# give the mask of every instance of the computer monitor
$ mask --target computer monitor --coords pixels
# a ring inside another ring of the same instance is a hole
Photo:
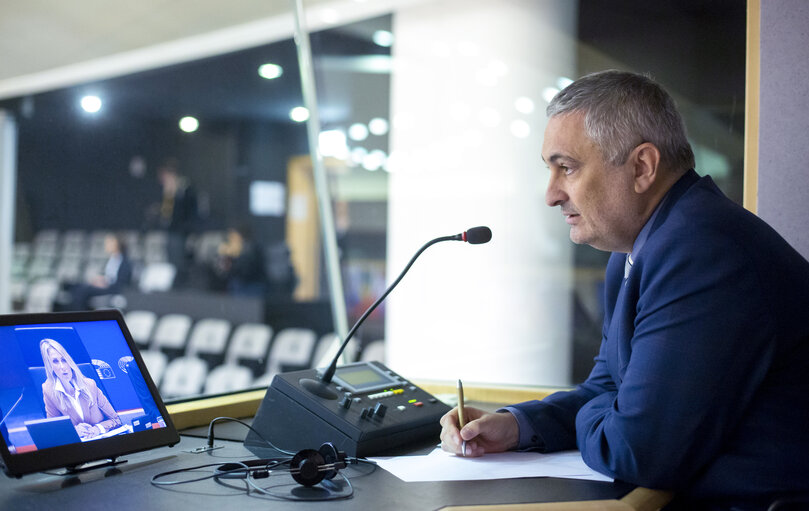
[[[179,437],[119,311],[114,309],[82,312],[0,315],[0,453],[4,470],[10,477],[63,467],[74,468],[93,461],[115,459],[123,455],[179,442]]]

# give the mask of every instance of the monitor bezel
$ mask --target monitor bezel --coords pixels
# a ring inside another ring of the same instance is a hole
[[[112,460],[126,455],[159,447],[172,446],[181,440],[178,433],[126,325],[122,314],[117,308],[91,311],[12,314],[0,315],[0,327],[42,324],[70,323],[115,320],[118,325],[156,405],[167,427],[139,431],[83,443],[64,445],[29,452],[12,454],[4,438],[0,434],[0,454],[2,458],[4,472],[10,477],[20,477],[27,474],[63,468],[69,469],[100,460]]]

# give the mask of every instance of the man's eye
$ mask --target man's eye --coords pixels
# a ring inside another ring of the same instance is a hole
[[[573,170],[569,167],[562,165],[561,167],[560,165],[560,170],[566,175],[567,175],[571,174]]]

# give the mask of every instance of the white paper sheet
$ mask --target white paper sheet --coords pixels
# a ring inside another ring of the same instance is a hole
[[[612,482],[614,480],[585,466],[579,451],[566,451],[548,454],[532,452],[510,452],[489,454],[475,458],[460,457],[437,448],[427,455],[419,456],[379,457],[369,458],[387,471],[406,482],[502,479],[506,478],[551,477],[581,479]]]

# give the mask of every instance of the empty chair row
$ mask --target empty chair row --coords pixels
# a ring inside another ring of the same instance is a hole
[[[68,256],[59,257],[45,256],[36,256],[29,261],[26,266],[15,265],[12,269],[12,277],[17,281],[30,282],[46,278],[54,279],[60,283],[76,283],[89,282],[94,278],[104,274],[107,259],[84,259]],[[171,289],[176,273],[176,268],[172,263],[164,262],[133,262],[132,284],[143,292],[160,291]]]
[[[17,309],[27,312],[49,312],[53,310],[62,285],[66,281],[53,277],[43,276],[30,281],[16,277],[12,277],[11,288],[11,293],[12,302],[17,304]],[[176,271],[175,266],[169,263],[163,262],[161,263],[149,263],[137,272],[136,283],[137,289],[144,293],[166,291],[172,289]]]
[[[125,318],[133,339],[141,348],[164,353],[170,359],[182,356],[191,356],[204,359],[213,365],[222,362],[250,367],[256,373],[261,371],[271,349],[284,355],[281,359],[289,366],[307,367],[313,357],[317,357],[315,347],[317,339],[314,331],[303,328],[287,328],[275,333],[269,325],[257,323],[244,323],[234,327],[229,320],[214,318],[203,318],[194,323],[189,316],[182,314],[167,314],[158,318],[154,312],[143,310],[134,310],[126,313]]]
[[[117,236],[126,247],[128,256],[135,261],[158,262],[167,260],[167,234],[163,231],[150,231],[143,233],[133,230],[120,231],[100,230],[88,232],[78,229],[68,230],[63,233],[57,230],[50,229],[40,231],[35,235],[33,241],[29,243],[21,242],[15,243],[14,259],[23,260],[44,257],[56,258],[65,257],[84,259],[105,259],[108,255],[105,249],[105,239],[109,236]]]
[[[307,331],[306,337],[300,337],[302,329],[286,329],[280,331],[269,352],[265,371],[257,377],[252,368],[244,365],[235,360],[229,360],[209,370],[210,364],[205,360],[195,355],[185,355],[169,361],[165,353],[155,350],[142,351],[141,355],[153,380],[158,387],[162,397],[166,399],[226,393],[269,386],[274,375],[292,368],[297,369],[317,364],[334,344],[334,335],[323,336],[315,347],[315,356],[311,357],[308,352],[315,341],[313,332]],[[384,341],[374,341],[363,352],[363,359],[377,359]],[[298,342],[306,338],[304,343]],[[312,363],[306,363],[311,359]]]
[[[84,260],[104,260],[108,255],[105,250],[105,239],[111,235],[116,236],[126,248],[128,257],[133,261],[154,262],[164,262],[168,260],[167,244],[169,239],[165,231],[153,230],[143,233],[136,230],[113,231],[109,230],[96,230],[89,232],[79,229],[73,229],[62,232],[52,229],[38,231],[32,242],[16,242],[14,253],[15,268],[23,268],[36,259],[47,259],[68,258]],[[197,262],[208,263],[216,256],[219,245],[224,241],[226,236],[224,231],[216,230],[190,235],[187,241],[187,248]]]

